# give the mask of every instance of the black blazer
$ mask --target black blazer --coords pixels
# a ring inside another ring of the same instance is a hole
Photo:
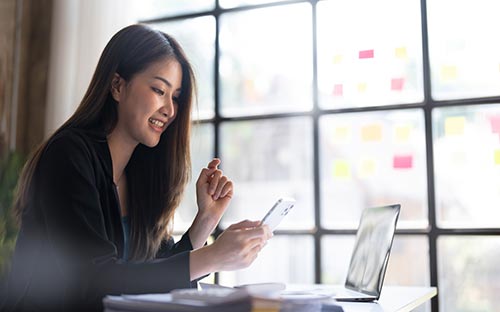
[[[190,283],[189,262],[189,250],[193,249],[187,232],[176,245],[172,239],[163,242],[156,260],[142,263],[123,263],[123,233],[117,193],[112,177],[112,162],[106,138],[101,132],[76,129],[68,129],[59,133],[50,141],[42,155],[32,181],[31,197],[22,217],[22,223],[12,261],[12,266],[7,285],[6,307],[10,310],[38,311],[43,310],[57,311],[84,310],[102,311],[102,298],[108,294],[127,294],[167,292],[173,289],[193,287],[196,283]]]

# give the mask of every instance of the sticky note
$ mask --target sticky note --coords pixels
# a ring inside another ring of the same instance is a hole
[[[373,124],[365,126],[361,129],[361,134],[363,142],[364,141],[380,141],[382,137],[382,126],[379,124]]]
[[[365,158],[361,160],[359,167],[359,172],[360,176],[365,177],[373,176],[375,172],[376,167],[376,163],[374,159],[366,158]]]
[[[367,84],[363,82],[362,83],[358,83],[357,85],[357,89],[359,93],[363,93],[366,92],[367,86]]]
[[[494,151],[494,161],[495,165],[500,165],[500,149],[498,149]]]
[[[365,50],[359,51],[359,59],[363,59],[374,58],[374,51],[373,49],[371,50]]]
[[[456,116],[458,117],[449,117],[445,119],[445,135],[462,135],[464,131],[465,123],[465,117],[461,116]]]
[[[351,171],[350,166],[348,162],[344,160],[338,160],[334,161],[334,177],[339,178],[350,178],[351,176]]]
[[[335,84],[333,90],[333,95],[336,96],[342,96],[343,94],[343,85],[341,84]]]
[[[500,115],[495,115],[490,117],[491,128],[493,133],[500,134]]]
[[[395,49],[395,54],[396,58],[405,59],[407,58],[407,52],[405,47],[399,47]]]
[[[455,66],[442,66],[441,69],[441,80],[446,82],[447,81],[451,81],[456,79],[457,77],[457,67]]]
[[[395,155],[393,158],[393,168],[396,169],[411,169],[413,165],[413,156],[411,155]]]
[[[396,91],[401,91],[403,89],[404,85],[404,78],[395,78],[391,79],[391,90]]]
[[[344,127],[339,127],[335,128],[333,137],[336,142],[346,142],[348,139],[350,135],[350,128],[346,126]]]
[[[336,54],[335,56],[334,54],[333,60],[333,64],[338,64],[342,62],[343,58],[344,57],[340,54]]]
[[[395,138],[397,142],[407,142],[409,138],[411,131],[412,127],[409,125],[400,125],[395,127]]]

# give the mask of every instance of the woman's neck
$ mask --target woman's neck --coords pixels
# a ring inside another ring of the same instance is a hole
[[[125,138],[120,132],[115,129],[108,135],[107,139],[112,161],[113,173],[113,181],[115,185],[119,185],[121,179],[124,173],[125,167],[126,167],[137,144],[137,143],[128,142]]]

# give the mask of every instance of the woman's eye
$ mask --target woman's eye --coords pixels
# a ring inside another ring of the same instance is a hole
[[[179,99],[179,97],[173,97],[172,100],[177,103],[178,103]]]
[[[162,96],[166,93],[165,92],[157,88],[152,87],[152,90],[158,94]]]

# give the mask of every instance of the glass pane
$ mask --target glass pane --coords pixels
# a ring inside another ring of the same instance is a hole
[[[297,118],[275,119],[254,121],[226,122],[221,125],[221,151],[222,167],[226,175],[234,181],[235,187],[235,193],[230,207],[226,212],[222,220],[225,226],[245,219],[261,220],[279,197],[294,197],[297,201],[295,207],[279,226],[278,229],[311,229],[314,223],[312,164],[312,124],[310,118],[298,117]]]
[[[231,8],[240,6],[253,5],[263,4],[267,3],[276,2],[288,1],[286,0],[219,0],[219,4],[224,8]]]
[[[214,116],[214,70],[215,48],[215,19],[211,16],[197,18],[165,23],[152,24],[152,26],[165,32],[172,35],[182,46],[193,65],[198,87],[198,106],[193,106],[193,119],[206,119]]]
[[[468,106],[437,108],[433,110],[433,134],[435,183],[437,222],[440,227],[500,227],[500,213],[498,206],[500,199],[500,104]]]
[[[378,1],[362,0],[350,0],[348,1],[320,1],[317,6],[318,56],[318,87],[320,107],[327,108],[360,107],[419,102],[423,101],[423,78],[420,0],[382,0]]]
[[[177,210],[176,209],[174,224],[174,231],[178,233],[183,233],[189,228],[198,210],[196,202],[196,189],[195,184],[202,168],[206,167],[208,163],[214,156],[214,132],[212,124],[200,124],[193,126],[191,138],[192,176],[191,180],[186,188],[183,200]]]
[[[194,13],[211,10],[215,8],[215,0],[184,0],[180,1],[176,0],[142,0],[133,2],[134,8],[134,12],[136,12],[137,19],[141,21],[144,20],[165,17],[167,17],[184,14]]]
[[[417,108],[408,110],[337,114],[322,116],[319,121],[320,139],[321,219],[323,226],[333,228],[357,228],[362,210],[368,207],[397,203],[401,204],[401,213],[397,228],[426,227],[428,223],[427,216],[427,186],[425,137],[423,112]]]
[[[279,112],[304,111],[311,109],[312,105],[312,36],[311,7],[309,3],[297,4],[232,13],[228,13],[221,16],[220,44],[221,110],[222,114],[229,116],[251,114],[259,114]]]
[[[396,235],[394,239],[392,249],[386,274],[383,285],[418,286],[430,286],[429,253],[428,239],[424,236]],[[355,235],[327,235],[322,238],[322,271],[321,282],[328,284],[336,284],[343,285],[345,282],[350,260],[354,245],[355,239]]]
[[[221,272],[219,281],[221,285],[232,286],[253,283],[275,282],[288,283],[296,283],[309,284],[314,282],[314,250],[313,237],[304,235],[284,236],[286,235],[275,235],[262,250],[257,258],[250,267],[242,270],[227,272]]]
[[[499,304],[498,293],[499,295],[499,286],[500,267],[497,262],[500,256],[500,237],[480,236],[465,237],[451,236],[447,236],[438,238],[438,258],[439,312],[484,311],[497,311]]]
[[[430,66],[431,66],[432,98],[439,100],[492,96],[500,95],[500,41],[495,39],[500,28],[500,20],[497,15],[500,10],[500,2],[496,0],[477,0],[472,3],[468,1],[440,0],[440,1],[427,1],[428,21]]]

